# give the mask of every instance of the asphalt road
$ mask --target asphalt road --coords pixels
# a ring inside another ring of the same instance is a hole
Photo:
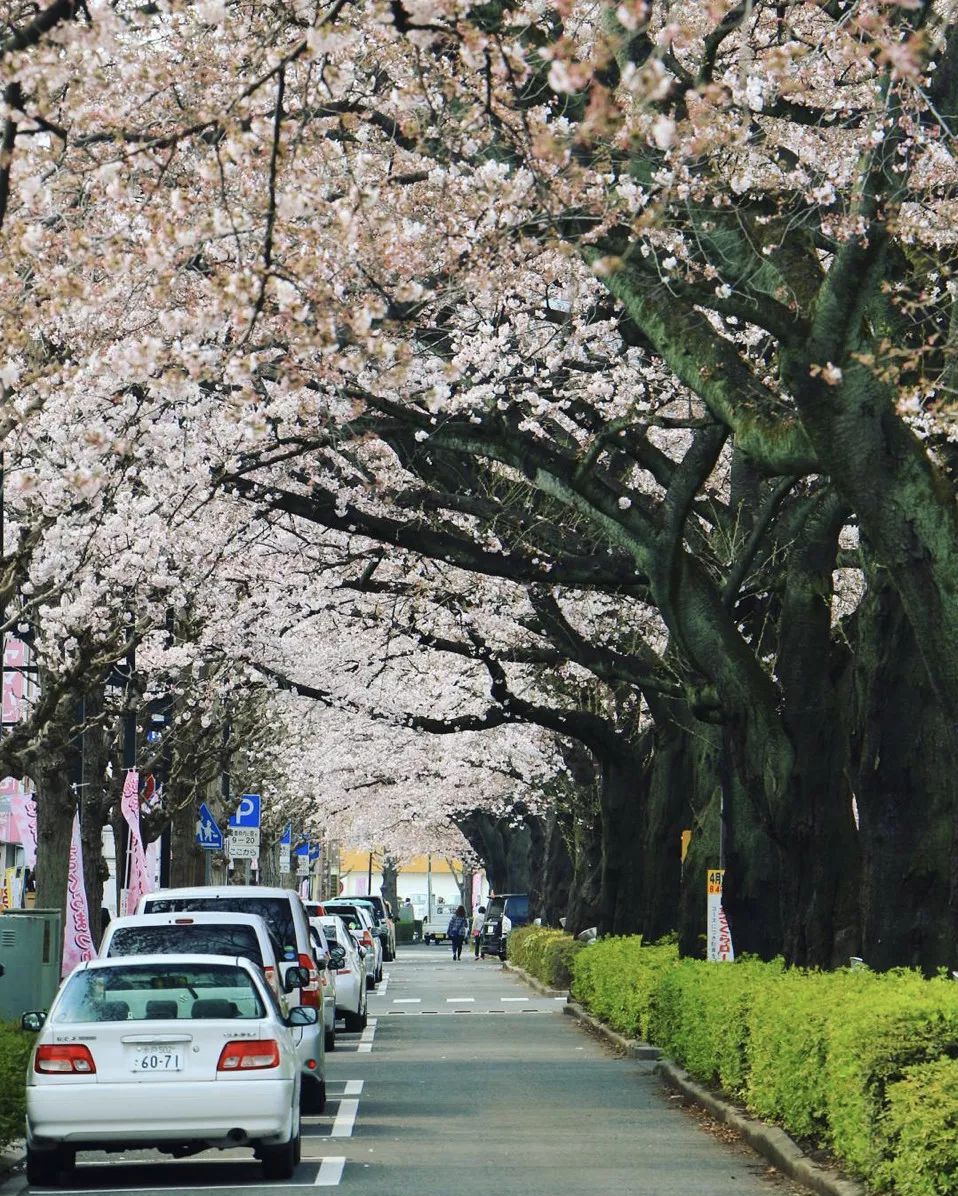
[[[535,994],[493,960],[454,962],[446,946],[405,947],[376,994],[370,993],[370,1024],[362,1036],[342,1034],[327,1067],[329,1099],[325,1115],[304,1119],[303,1160],[292,1182],[266,1184],[249,1151],[212,1152],[179,1162],[147,1152],[128,1157],[81,1154],[72,1191],[188,1196],[270,1189],[340,1188],[345,1192],[383,1196],[605,1196],[781,1196],[796,1190],[770,1174],[765,1160],[707,1130],[664,1090],[649,1064],[619,1058],[561,1012],[561,1001]],[[26,1196],[26,1182],[19,1176],[0,1188],[0,1196]],[[64,1189],[36,1189],[51,1196]]]

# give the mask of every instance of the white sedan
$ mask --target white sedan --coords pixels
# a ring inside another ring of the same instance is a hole
[[[155,1149],[181,1157],[209,1148],[252,1147],[268,1179],[290,1179],[300,1156],[300,1071],[294,1039],[295,1027],[317,1022],[318,1010],[299,1005],[285,1017],[259,970],[246,959],[201,955],[113,957],[79,965],[64,982],[47,1015],[29,1012],[22,1017],[23,1028],[39,1030],[27,1073],[27,1178],[31,1185],[51,1186],[74,1165],[76,1150]]]
[[[320,925],[332,951],[336,950],[335,961],[337,965],[336,1001],[336,1016],[344,1018],[346,1032],[359,1032],[366,1028],[367,1018],[366,950],[357,944],[341,919],[335,914],[310,919],[311,925]]]

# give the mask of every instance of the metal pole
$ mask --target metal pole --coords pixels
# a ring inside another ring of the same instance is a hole
[[[370,850],[368,858],[367,889],[367,896],[372,896],[372,876],[373,852]]]

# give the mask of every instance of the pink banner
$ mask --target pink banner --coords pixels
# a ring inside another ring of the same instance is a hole
[[[67,903],[61,976],[65,976],[78,964],[94,957],[96,953],[90,934],[87,900],[83,878],[82,848],[78,815],[74,814],[69,866]]]
[[[9,795],[11,818],[17,839],[23,847],[25,864],[32,870],[36,865],[36,843],[37,839],[36,822],[37,815],[36,804],[32,794],[19,791]]]
[[[139,777],[136,769],[130,769],[127,774],[121,800],[121,811],[129,827],[126,870],[126,895],[125,912],[130,914],[134,913],[140,897],[152,889],[147,869],[144,847],[141,836],[139,813]]]

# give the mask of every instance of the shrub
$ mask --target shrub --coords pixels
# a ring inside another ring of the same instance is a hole
[[[720,1084],[727,1092],[740,1096],[744,1094],[748,1079],[749,1012],[754,993],[782,970],[781,963],[766,964],[753,960],[741,960],[733,964],[710,964],[695,960],[683,960],[660,977],[649,1030],[651,1039],[684,1065],[692,1075],[703,1082]]]
[[[0,1023],[0,1092],[4,1095],[0,1103],[0,1149],[23,1136],[25,1125],[25,1080],[27,1063],[35,1036],[7,1023]]]
[[[887,1178],[900,1196],[954,1196],[958,1191],[958,1060],[946,1058],[907,1068],[902,1079],[890,1084],[887,1089],[888,1107],[885,1122],[890,1148],[890,1159],[882,1179]]]
[[[589,945],[574,957],[572,995],[594,1015],[628,1037],[647,1038],[655,994],[662,973],[675,968],[678,958],[677,946],[671,941],[643,947],[641,936],[603,938]]]
[[[826,1086],[829,1135],[833,1148],[851,1169],[873,1182],[887,1176],[890,1150],[884,1123],[887,1089],[905,1076],[907,1069],[947,1056],[958,1056],[958,984],[943,978],[927,980],[917,973],[901,971],[874,977],[865,1000],[850,1000],[842,1004],[840,1014],[829,1021],[826,1051]]]
[[[550,987],[568,988],[571,982],[571,961],[584,945],[575,941],[563,931],[539,926],[526,926],[511,932],[509,937],[508,956],[511,961]]]

